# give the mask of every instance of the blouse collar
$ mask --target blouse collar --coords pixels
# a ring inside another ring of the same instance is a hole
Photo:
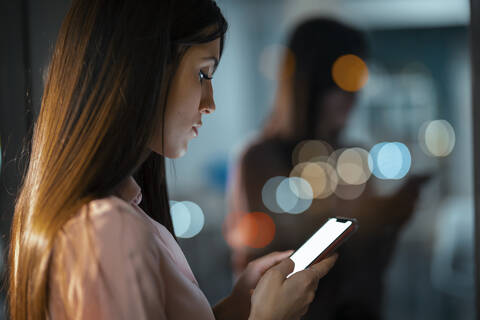
[[[132,176],[128,176],[125,180],[120,183],[119,186],[115,189],[115,193],[121,198],[127,202],[130,203],[134,204],[139,205],[142,199],[142,195],[140,186],[138,185]]]

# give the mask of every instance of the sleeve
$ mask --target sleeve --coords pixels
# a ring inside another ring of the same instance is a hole
[[[152,231],[144,221],[124,203],[119,200],[97,200],[96,206],[90,205],[90,214],[82,215],[62,233],[55,245],[51,280],[51,299],[50,304],[53,315],[52,319],[59,318],[54,316],[62,309],[67,319],[160,319],[167,319],[165,307],[165,283],[159,261],[160,255],[156,252]]]

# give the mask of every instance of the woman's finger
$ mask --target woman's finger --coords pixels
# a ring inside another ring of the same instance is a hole
[[[257,270],[255,270],[261,274],[262,274],[273,266],[277,264],[288,257],[293,253],[293,250],[287,250],[289,251],[277,252],[273,252],[269,254],[254,260],[254,264],[253,264]]]
[[[335,252],[331,254],[326,257],[320,257],[320,256],[315,259],[311,264],[312,265],[319,263],[319,262],[328,258],[332,256],[337,256],[339,255],[338,252]]]
[[[282,261],[269,269],[273,272],[279,272],[284,278],[294,270],[294,262],[290,259],[285,259]]]
[[[327,274],[329,270],[333,267],[338,257],[338,253],[335,253],[335,254],[315,264],[308,268],[316,272],[317,278],[318,281],[320,279]]]

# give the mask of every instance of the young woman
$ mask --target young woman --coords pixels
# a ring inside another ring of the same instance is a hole
[[[107,0],[74,0],[61,27],[50,65],[40,113],[35,127],[29,164],[15,208],[9,256],[9,315],[12,320],[35,319],[214,319],[297,319],[306,312],[319,280],[333,266],[335,256],[287,279],[286,275],[293,270],[293,262],[287,258],[291,251],[272,253],[252,262],[239,279],[231,295],[211,309],[173,235],[168,200],[164,163],[165,157],[175,158],[185,154],[189,141],[197,135],[204,115],[215,111],[211,80],[221,56],[227,24],[218,7],[212,0],[165,0],[159,1]]]

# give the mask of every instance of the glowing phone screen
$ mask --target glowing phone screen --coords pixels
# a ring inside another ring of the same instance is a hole
[[[345,231],[352,225],[352,221],[340,222],[333,218],[327,221],[320,229],[316,231],[314,235],[308,240],[290,257],[294,262],[295,264],[293,272],[288,275],[287,278],[299,271],[303,270],[307,267]]]

